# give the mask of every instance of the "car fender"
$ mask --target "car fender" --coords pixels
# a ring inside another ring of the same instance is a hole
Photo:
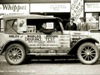
[[[96,44],[94,43],[99,43],[99,41],[93,38],[86,38],[78,40],[75,44],[71,49],[69,53],[70,54],[76,54],[78,49],[80,45],[86,42],[90,42]]]
[[[10,40],[5,43],[2,48],[1,54],[4,53],[5,49],[6,51],[7,46],[11,45],[9,44],[17,43],[21,44],[25,49],[27,54],[29,47],[24,41],[17,39],[15,40]]]

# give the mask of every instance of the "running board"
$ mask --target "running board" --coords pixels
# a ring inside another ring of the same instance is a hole
[[[67,53],[28,53],[28,55],[44,55],[49,56],[53,55],[57,56],[60,55],[58,56],[63,55],[67,55]]]

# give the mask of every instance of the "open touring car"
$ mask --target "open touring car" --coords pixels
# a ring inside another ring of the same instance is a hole
[[[5,53],[5,57],[8,63],[11,64],[16,65],[20,64],[25,60],[28,55],[52,55],[50,56],[55,55],[55,56],[72,55],[77,56],[80,61],[85,64],[92,64],[97,63],[95,62],[99,59],[99,55],[100,43],[99,45],[100,39],[100,32],[99,30],[83,31],[72,31],[64,30],[63,23],[62,25],[62,21],[60,18],[47,16],[37,15],[6,15],[8,16],[3,16],[0,20],[0,54]]]

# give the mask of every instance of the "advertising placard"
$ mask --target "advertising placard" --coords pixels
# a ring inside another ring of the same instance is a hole
[[[74,17],[75,18],[75,22],[79,21],[79,18],[84,16],[84,0],[71,0],[71,17]]]
[[[100,12],[100,2],[95,2],[93,3],[85,3],[85,12]]]
[[[70,48],[70,39],[69,37],[68,39],[69,35],[61,35],[55,36],[41,35],[29,35],[25,37],[25,41],[27,42],[30,47],[35,47],[48,48],[57,48],[57,47],[62,48],[65,49],[63,48],[67,49],[65,48]]]
[[[28,46],[35,47],[47,47],[45,48],[50,47],[58,47],[59,41],[58,40],[58,36],[54,36],[40,35],[30,35],[26,37],[25,36],[25,41],[30,45]]]
[[[30,5],[30,12],[70,12],[70,3],[33,3],[31,4]]]
[[[17,29],[19,30],[16,32],[21,33],[22,33],[22,32],[27,30],[26,19],[18,19],[17,23],[18,21]]]
[[[0,14],[6,14],[4,15],[11,14],[29,14],[29,4],[0,4]]]

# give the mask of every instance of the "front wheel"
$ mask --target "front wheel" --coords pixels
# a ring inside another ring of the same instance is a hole
[[[98,49],[95,44],[88,42],[86,43],[84,43],[81,45],[80,46],[78,49],[77,54],[78,57],[81,62],[88,65],[96,63],[96,61],[97,61],[99,57],[99,53]]]
[[[25,53],[25,50],[23,46],[19,44],[13,44],[9,45],[6,49],[5,54],[6,61],[10,64],[15,65],[21,64],[24,60],[26,55]]]

